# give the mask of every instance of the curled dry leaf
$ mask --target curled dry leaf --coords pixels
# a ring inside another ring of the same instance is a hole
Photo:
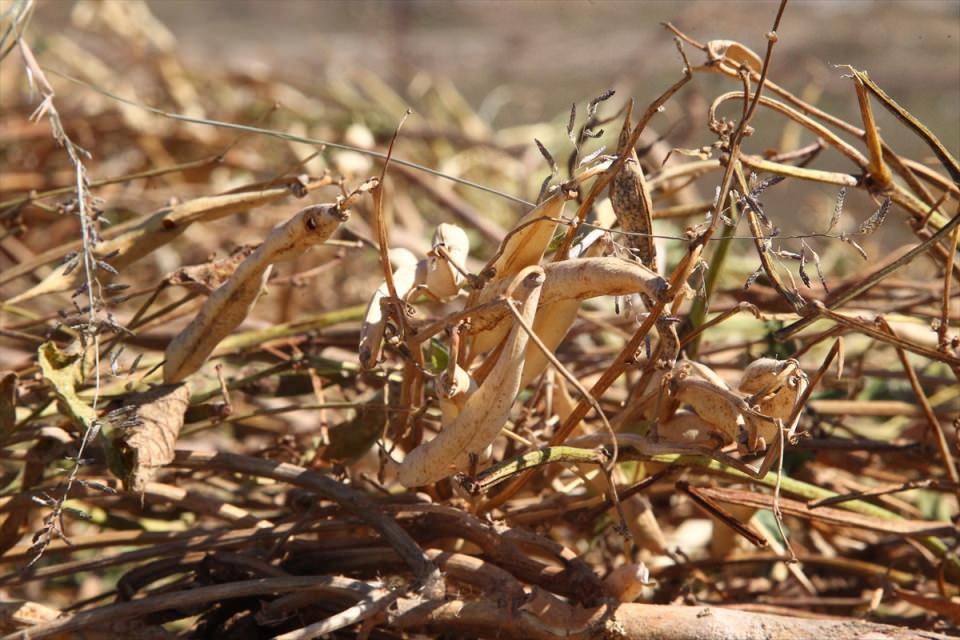
[[[424,485],[444,478],[456,471],[467,468],[471,454],[479,454],[494,440],[507,420],[515,397],[519,391],[523,360],[529,337],[519,323],[514,323],[495,364],[482,384],[468,399],[454,421],[446,425],[434,439],[422,444],[407,454],[399,469],[399,482],[408,487]],[[521,305],[521,315],[528,324],[533,321],[544,280],[544,271],[535,265],[524,270],[515,277],[512,295],[514,300]]]
[[[325,242],[348,216],[334,204],[324,204],[304,208],[285,223],[275,228],[261,245],[239,265],[231,277],[211,294],[191,323],[172,340],[165,353],[164,378],[165,383],[180,382],[200,367],[220,341],[242,322],[252,308],[275,262],[294,259],[310,247]]]
[[[121,478],[127,491],[141,492],[145,490],[147,483],[152,481],[160,469],[173,460],[176,443],[183,424],[190,397],[189,387],[185,384],[160,385],[145,392],[128,396],[118,413],[122,415],[124,424],[113,430],[113,444],[123,467]]]

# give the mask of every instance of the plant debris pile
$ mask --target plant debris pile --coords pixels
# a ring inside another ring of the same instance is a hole
[[[0,584],[3,637],[273,638],[356,637],[796,638],[931,637],[960,632],[960,558],[956,555],[960,410],[960,164],[932,132],[859,69],[839,68],[861,119],[848,123],[776,83],[777,31],[790,14],[781,3],[762,53],[730,40],[696,41],[668,23],[677,47],[675,84],[630,100],[610,90],[577,102],[554,121],[498,130],[448,82],[423,75],[402,96],[368,72],[341,73],[305,88],[263,72],[187,67],[172,35],[141,0],[76,2],[69,32],[39,36],[30,21],[43,4],[19,0],[0,5],[0,94],[4,95],[0,187]],[[880,136],[874,111],[886,110],[925,147],[921,157],[902,156]],[[723,94],[706,94],[705,78],[726,82]]]

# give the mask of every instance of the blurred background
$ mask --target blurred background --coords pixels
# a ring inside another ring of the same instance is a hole
[[[27,33],[42,64],[141,104],[188,115],[264,127],[321,140],[383,149],[406,108],[412,109],[396,155],[530,202],[534,199],[548,170],[532,139],[540,139],[563,167],[572,150],[565,130],[571,103],[576,103],[582,120],[587,101],[611,87],[618,93],[601,108],[601,117],[613,116],[631,96],[641,110],[683,75],[672,35],[661,24],[668,21],[695,40],[736,39],[762,56],[777,1],[693,0],[617,2],[571,0],[531,2],[482,1],[201,0],[93,1],[40,0]],[[960,1],[792,0],[786,10],[770,72],[774,82],[839,118],[861,126],[854,87],[838,64],[862,69],[933,131],[953,153],[960,149]],[[355,182],[379,170],[368,158],[307,145],[172,121],[111,99],[51,74],[59,105],[77,142],[95,152],[86,169],[96,179],[185,162],[231,147],[220,166],[101,190],[111,219],[123,221],[167,203],[172,194],[181,199],[214,193],[288,172],[301,163],[313,176],[328,170]],[[50,140],[47,124],[21,121],[1,129],[0,198],[70,184],[70,164]],[[718,94],[739,89],[739,84],[717,74],[700,73],[650,122],[648,142],[662,135],[666,149],[698,149],[717,140],[705,124],[708,105]],[[396,174],[397,192],[387,205],[398,222],[397,242],[420,253],[434,224],[450,218],[450,202],[431,194],[415,175]],[[832,185],[791,181],[769,192],[768,208],[784,232],[808,232],[826,227],[837,191]],[[178,249],[158,251],[155,267],[162,273],[224,249],[223,241],[256,242],[283,214],[256,213],[211,223],[210,229],[229,231],[228,236],[190,231]],[[769,110],[759,109],[753,121],[757,133],[745,142],[748,153],[795,148],[814,142],[813,136]],[[509,199],[431,178],[426,180],[504,230],[526,209]],[[75,221],[40,209],[25,212],[49,225],[29,225],[21,237],[25,247],[0,254],[0,268],[75,232]],[[0,69],[0,110],[26,116],[37,106],[18,57],[10,55]],[[875,111],[884,139],[900,154],[929,162],[932,154],[919,139],[878,106]],[[850,192],[840,230],[853,230],[877,205],[860,191]],[[711,176],[672,196],[674,202],[709,200],[716,182]],[[890,232],[866,239],[888,250],[910,240],[902,217]],[[831,266],[842,275],[859,266],[837,242],[818,248],[837,255]],[[851,171],[849,161],[829,149],[815,160],[817,169]],[[370,286],[347,281],[335,283],[347,300],[361,302]],[[605,136],[584,146],[584,154],[614,143],[619,123],[608,123]],[[700,218],[659,222],[660,232],[677,235]],[[375,269],[376,255],[366,250],[351,258]],[[494,233],[472,239],[482,258]],[[646,159],[649,171],[661,169],[664,153]],[[727,103],[720,114],[737,118],[740,104]],[[751,258],[736,267],[744,278],[756,267]],[[703,53],[686,46],[692,64],[704,64]],[[355,226],[370,219],[361,204]],[[309,301],[309,305],[330,308],[330,301]]]
[[[614,86],[646,103],[677,77],[680,67],[670,35],[660,24],[669,21],[701,42],[717,38],[737,40],[761,53],[778,3],[771,0],[644,0],[632,1],[576,0],[412,0],[391,2],[383,0],[149,0],[150,9],[171,31],[185,57],[201,66],[260,71],[306,84],[362,68],[373,72],[400,91],[424,73],[450,78],[473,105],[499,125],[538,122],[567,112],[570,104]],[[939,133],[950,150],[960,146],[960,131],[955,125],[960,109],[960,3],[956,0],[791,0],[785,16],[773,70],[779,82],[796,91],[812,81],[822,86],[821,106],[841,117],[853,118],[857,111],[850,84],[833,65],[849,64],[869,71],[872,78]],[[36,14],[37,23],[65,26],[73,0],[45,0]]]

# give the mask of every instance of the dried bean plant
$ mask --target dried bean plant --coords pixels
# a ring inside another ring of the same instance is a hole
[[[299,88],[267,74],[186,67],[175,38],[141,0],[80,0],[71,9],[69,30],[38,43],[36,16],[54,5],[16,0],[0,2],[0,90],[6,100],[0,182],[0,534],[3,637],[272,638],[356,637],[625,638],[930,638],[960,633],[958,533],[960,400],[960,167],[952,150],[863,70],[829,67],[846,84],[853,123],[814,104],[820,86],[782,87],[773,72],[787,64],[777,44],[788,2],[755,5],[773,23],[763,53],[726,38],[701,43],[669,23],[679,73],[659,96],[563,96],[574,108],[553,122],[499,131],[448,82],[423,75],[408,98],[365,71]],[[102,56],[107,49],[131,71],[116,75]],[[900,154],[904,138],[926,146],[916,158]],[[877,128],[881,108],[904,131]],[[76,33],[92,34],[106,46],[86,47]]]

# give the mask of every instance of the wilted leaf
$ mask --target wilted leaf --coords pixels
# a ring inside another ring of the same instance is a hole
[[[115,424],[113,443],[123,466],[121,478],[127,491],[143,491],[147,483],[154,478],[159,469],[173,460],[175,447],[189,402],[190,392],[187,384],[160,385],[148,391],[127,396],[121,409],[110,415],[122,418],[122,424]]]
[[[96,420],[96,414],[92,407],[83,402],[76,393],[76,386],[82,382],[82,353],[73,354],[62,351],[52,342],[45,342],[38,348],[38,360],[43,377],[53,388],[63,410],[85,433],[87,429],[92,428]]]

